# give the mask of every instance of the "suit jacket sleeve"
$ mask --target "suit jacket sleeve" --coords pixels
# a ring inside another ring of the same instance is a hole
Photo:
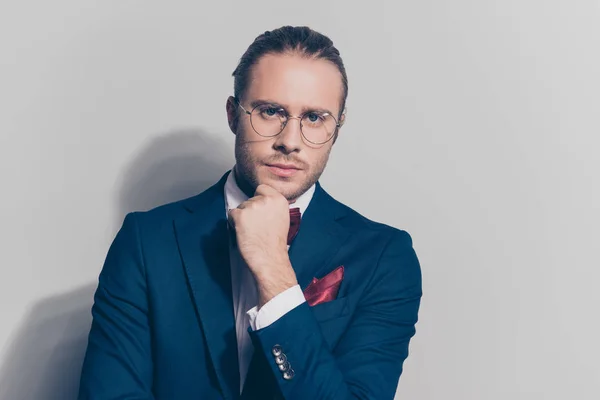
[[[79,394],[79,400],[94,400],[125,399],[148,400],[153,398],[151,392],[153,368],[151,354],[151,345],[143,254],[135,214],[130,212],[125,218],[122,226],[110,247],[100,275],[92,309],[93,320],[88,339],[88,345],[82,369]]]
[[[404,360],[408,355],[409,342],[415,331],[422,290],[420,265],[413,249],[410,235],[404,231],[394,229],[391,236],[380,257],[363,296],[359,301],[351,322],[335,347],[331,350],[322,336],[320,328],[307,303],[303,303],[266,328],[251,332],[252,341],[268,360],[282,396],[286,399],[394,399]],[[286,380],[275,361],[272,350],[278,344],[294,371],[294,378]]]

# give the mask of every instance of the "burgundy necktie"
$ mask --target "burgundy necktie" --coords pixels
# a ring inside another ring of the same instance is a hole
[[[288,233],[287,240],[287,244],[290,245],[297,234],[299,229],[301,218],[300,208],[292,208],[289,210],[290,216],[290,227]]]

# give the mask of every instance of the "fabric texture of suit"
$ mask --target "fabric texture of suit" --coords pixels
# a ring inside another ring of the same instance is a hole
[[[369,220],[331,197],[317,181],[315,193],[303,217],[300,229],[289,250],[290,259],[301,288],[305,289],[315,277],[320,278],[344,264],[344,277],[335,300],[311,306],[305,302],[265,328],[249,332],[255,349],[243,392],[239,395],[239,373],[232,299],[227,230],[223,189],[229,170],[217,183],[199,195],[147,211],[129,213],[111,245],[101,272],[92,310],[93,320],[82,371],[79,400],[156,399],[178,400],[219,399],[393,399],[417,320],[422,290],[420,266],[408,232]],[[274,355],[279,348],[294,372],[293,379],[285,379]]]

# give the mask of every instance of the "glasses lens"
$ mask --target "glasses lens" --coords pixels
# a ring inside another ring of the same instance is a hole
[[[262,136],[274,136],[280,133],[283,127],[283,125],[286,119],[284,110],[280,107],[268,104],[260,105],[254,108],[251,114],[251,123],[255,131]]]
[[[278,135],[285,126],[287,119],[287,115],[285,110],[277,105],[267,104],[263,104],[255,107],[252,111],[250,116],[253,129],[261,136],[270,137]],[[321,144],[327,142],[333,135],[337,127],[337,123],[334,117],[328,113],[309,112],[303,116],[301,123],[302,132],[306,139],[315,144]]]
[[[320,113],[312,112],[305,115],[302,120],[302,131],[307,140],[313,143],[318,144],[325,143],[332,137],[335,132],[337,125],[335,118],[330,113]]]

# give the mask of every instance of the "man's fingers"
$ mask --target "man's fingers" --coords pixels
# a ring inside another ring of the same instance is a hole
[[[258,185],[255,191],[255,196],[261,195],[266,196],[273,195],[279,193],[276,189],[266,184],[262,184]]]
[[[259,185],[258,185],[255,191],[255,196],[260,195],[266,195],[268,192],[269,186],[265,184],[261,184]]]
[[[275,199],[278,201],[285,202],[285,204],[290,205],[289,201],[285,197],[285,196],[276,189],[271,186],[264,184],[262,184],[257,187],[254,198],[268,198]]]
[[[243,209],[247,208],[253,204],[257,199],[255,198],[251,198],[243,202],[238,205],[237,209]]]

